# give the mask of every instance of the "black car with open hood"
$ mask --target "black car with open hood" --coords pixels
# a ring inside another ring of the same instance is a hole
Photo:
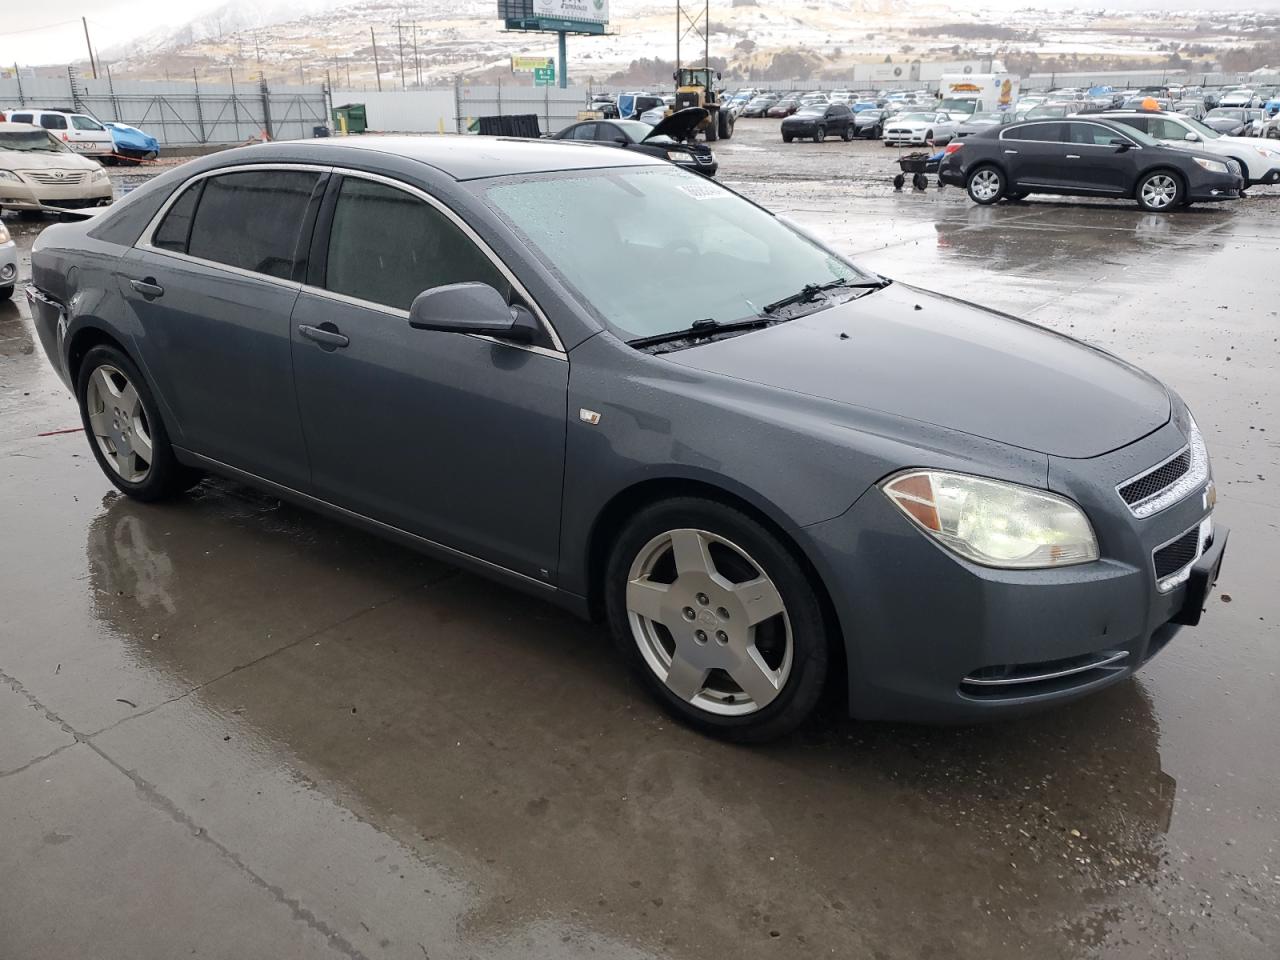
[[[693,139],[698,126],[708,117],[708,111],[701,107],[689,107],[675,112],[667,116],[655,126],[636,120],[592,120],[575,123],[552,135],[551,139],[597,143],[639,152],[658,157],[707,176],[714,176],[719,166],[710,147]]]

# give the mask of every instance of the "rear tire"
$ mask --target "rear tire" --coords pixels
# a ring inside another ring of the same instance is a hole
[[[818,126],[813,135],[813,142],[818,143],[823,142],[826,137],[826,131],[825,126]]]
[[[854,131],[852,126],[846,126],[841,134],[842,138],[845,142],[851,142],[854,138]]]
[[[130,498],[146,502],[160,500],[179,494],[199,482],[202,475],[177,461],[151,390],[130,358],[114,346],[100,345],[91,349],[82,361],[77,378],[76,391],[84,429],[94,456],[109,480]]]
[[[738,741],[763,742],[789,733],[811,715],[826,684],[830,645],[818,591],[808,571],[785,543],[757,520],[730,506],[703,498],[683,497],[655,503],[636,514],[620,532],[606,567],[605,602],[609,625],[624,659],[671,715],[706,733]],[[733,590],[747,583],[757,585],[749,599]],[[677,570],[676,542],[683,545]]]
[[[704,129],[704,136],[706,143],[715,142],[718,138],[718,130],[717,128],[719,111],[717,111],[716,118],[712,118],[711,122],[707,123]]]
[[[731,139],[733,132],[734,119],[730,114],[723,110],[717,110],[717,126],[718,134],[721,139]]]
[[[15,284],[11,284],[0,288],[0,302],[9,301],[12,297],[15,290]]]
[[[905,175],[899,172],[893,179],[894,190],[900,191],[903,187],[905,183]]]
[[[1003,195],[1007,187],[1005,175],[997,167],[990,165],[984,165],[971,172],[967,180],[966,187],[968,194],[973,201],[980,205],[990,205],[998,202]]]
[[[927,189],[928,183],[928,179],[926,175],[921,173],[918,173],[913,176],[913,187],[917,190],[923,191]]]
[[[785,143],[789,143],[793,142],[793,135],[783,133],[782,138]]]

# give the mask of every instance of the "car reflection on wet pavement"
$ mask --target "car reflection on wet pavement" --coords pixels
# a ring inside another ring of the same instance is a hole
[[[453,957],[1221,957],[1274,958],[1280,935],[1278,622],[1277,309],[1271,276],[1280,236],[1272,197],[1153,221],[1134,210],[1049,201],[976,209],[957,191],[831,201],[832,185],[742,181],[739,185],[888,275],[1017,313],[1111,349],[1176,386],[1208,435],[1233,551],[1205,623],[1182,634],[1134,679],[1066,708],[1005,725],[940,729],[848,722],[836,701],[796,737],[764,748],[728,747],[672,724],[623,670],[602,630],[539,602],[231,483],[208,480],[183,500],[143,506],[114,494],[84,444],[74,404],[33,343],[25,304],[0,305],[0,956]],[[26,252],[37,228],[13,224]]]

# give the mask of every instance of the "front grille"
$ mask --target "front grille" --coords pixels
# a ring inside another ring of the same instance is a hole
[[[86,171],[80,171],[36,172],[26,171],[23,176],[33,182],[45,185],[59,185],[63,184],[72,185],[80,183],[86,177]]]
[[[1186,448],[1170,460],[1135,478],[1119,488],[1119,492],[1123,500],[1131,506],[1156,495],[1185,475],[1191,466],[1191,449]]]
[[[1130,654],[1126,650],[1105,650],[1072,657],[1034,663],[990,665],[974,671],[963,678],[959,686],[960,693],[970,698],[988,700],[1014,699],[1057,694],[1073,688],[1085,686],[1123,671]]]
[[[1163,580],[1194,561],[1199,553],[1199,527],[1197,526],[1170,543],[1153,552],[1153,562],[1157,579]]]
[[[705,165],[710,165],[713,161],[713,155],[695,154],[695,158],[698,164]]]

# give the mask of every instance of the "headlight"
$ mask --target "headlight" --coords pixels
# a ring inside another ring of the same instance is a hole
[[[0,170],[0,181],[8,181],[21,182],[16,173],[6,170]]]
[[[0,244],[4,244],[9,242],[11,238],[6,226],[0,221]]]
[[[677,151],[668,151],[666,155],[668,160],[679,163],[689,163],[694,162],[693,156],[689,154]]]
[[[105,182],[110,178],[104,169],[98,168],[91,174],[91,181],[96,182]]]
[[[1253,149],[1265,158],[1269,160],[1274,160],[1280,158],[1280,152],[1263,146],[1255,146]]]
[[[1225,163],[1198,157],[1192,157],[1195,163],[1204,169],[1210,172],[1224,174],[1228,172],[1228,168]]]
[[[933,470],[914,470],[894,476],[882,485],[883,493],[917,525],[947,547],[967,559],[986,566],[1023,569],[1056,567],[1093,561],[1099,557],[1097,543],[1088,519],[1078,506],[1063,497],[1016,484]]]

